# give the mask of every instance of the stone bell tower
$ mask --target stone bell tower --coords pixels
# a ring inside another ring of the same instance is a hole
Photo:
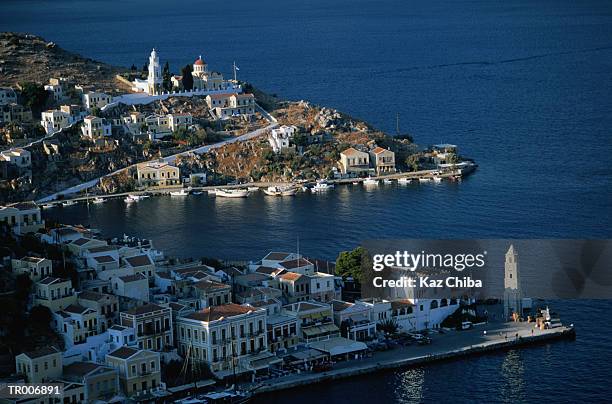
[[[508,319],[512,319],[513,314],[516,313],[520,316],[522,316],[523,309],[522,304],[522,291],[520,285],[518,262],[518,255],[513,245],[511,245],[505,255],[505,266],[504,289],[504,316]]]

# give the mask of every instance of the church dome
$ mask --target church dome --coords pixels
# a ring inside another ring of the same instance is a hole
[[[201,57],[197,59],[194,63],[194,65],[202,66],[206,64],[205,63],[202,59]]]

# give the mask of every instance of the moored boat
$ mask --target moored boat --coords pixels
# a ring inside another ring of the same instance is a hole
[[[411,179],[404,177],[400,178],[398,180],[399,185],[400,184],[409,184],[413,181]]]
[[[97,197],[92,200],[93,205],[94,204],[101,204],[105,202],[106,201],[105,199],[100,197]]]
[[[420,179],[419,177],[419,182],[422,183],[426,183],[431,182],[431,178],[427,177],[421,177]]]
[[[334,188],[334,185],[328,183],[324,180],[320,180],[311,188],[311,192],[315,193],[318,192],[322,192],[327,191]]]
[[[257,192],[261,189],[259,187],[255,186],[251,186],[246,189],[250,192]]]
[[[298,190],[297,188],[293,187],[287,187],[271,186],[266,189],[263,190],[266,195],[273,196],[292,196],[296,194]]]
[[[363,181],[363,185],[366,186],[377,186],[379,183],[377,179],[374,179],[370,177],[368,177]]]
[[[173,196],[187,196],[189,195],[189,191],[185,189],[182,189],[178,191],[174,191],[170,192],[170,195]]]
[[[443,178],[438,176],[434,176],[433,179],[435,183],[441,183],[443,179]]]
[[[148,195],[141,195],[129,194],[128,196],[124,198],[124,201],[127,203],[131,203],[141,201],[139,200],[145,199],[149,197]]]
[[[72,206],[77,204],[77,201],[71,200],[67,201],[66,201],[61,204],[64,206]]]
[[[215,195],[217,196],[229,198],[245,198],[247,197],[249,193],[247,189],[217,189]]]
[[[385,184],[391,184],[394,182],[390,179],[384,179],[383,182]]]

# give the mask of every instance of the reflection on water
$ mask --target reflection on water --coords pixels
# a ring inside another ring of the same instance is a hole
[[[508,403],[524,402],[527,397],[525,389],[525,383],[524,364],[521,356],[525,352],[516,350],[511,350],[505,356],[501,368],[501,372],[502,382],[500,386],[500,397],[503,402]]]
[[[399,379],[395,389],[395,393],[396,401],[402,403],[419,403],[423,402],[423,388],[425,377],[425,370],[422,368],[414,368],[416,369],[411,369],[399,375],[398,379]]]

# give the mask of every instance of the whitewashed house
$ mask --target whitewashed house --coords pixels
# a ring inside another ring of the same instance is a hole
[[[275,153],[279,153],[290,148],[290,142],[294,135],[297,131],[297,127],[293,125],[291,126],[284,125],[279,128],[272,129],[268,136],[268,140],[272,148]]]

